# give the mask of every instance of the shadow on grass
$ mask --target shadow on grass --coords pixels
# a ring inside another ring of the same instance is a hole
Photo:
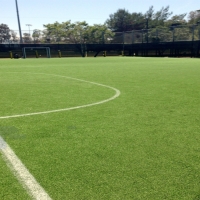
[[[3,140],[20,140],[25,138],[25,135],[19,133],[19,131],[16,127],[12,126],[0,126],[0,149],[2,149],[6,147],[6,142]]]

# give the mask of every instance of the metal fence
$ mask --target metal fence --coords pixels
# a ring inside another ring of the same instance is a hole
[[[166,42],[185,41],[193,41],[200,40],[200,26],[177,26],[179,27],[162,28],[148,29],[138,30],[140,31],[135,30],[128,32],[117,32],[113,38],[112,43],[122,43],[126,44],[143,43],[153,43]]]
[[[80,37],[81,38],[75,42],[81,44],[82,43],[90,44],[94,43],[99,44],[124,44],[147,43],[157,43],[164,42],[187,41],[193,41],[200,40],[200,25],[187,25],[183,26],[162,27],[150,29],[136,30],[131,31],[127,32],[114,32],[111,36],[104,33],[94,33],[90,38],[86,40]],[[34,32],[33,30],[22,30],[23,39],[23,43],[28,43],[32,44],[37,43],[58,43],[63,44],[67,43],[73,44],[74,42],[65,36],[58,33],[53,35],[49,35],[46,30]],[[7,34],[2,35],[0,32],[0,43],[5,44],[11,44],[20,43],[19,36],[19,32],[15,30],[7,33],[8,37],[3,37]]]

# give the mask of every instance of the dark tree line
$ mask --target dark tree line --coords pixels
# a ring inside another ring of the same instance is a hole
[[[110,29],[115,32],[121,32],[135,30],[149,29],[159,27],[169,27],[175,25],[190,25],[197,24],[200,20],[200,12],[198,11],[191,11],[188,16],[188,20],[186,20],[186,13],[181,14],[177,15],[173,15],[173,12],[171,12],[169,6],[163,7],[158,11],[155,11],[153,6],[151,6],[147,11],[146,13],[135,13],[137,12],[130,13],[128,10],[122,9],[117,10],[114,14],[111,14],[105,23],[109,29]]]

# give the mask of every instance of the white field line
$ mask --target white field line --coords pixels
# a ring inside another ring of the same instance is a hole
[[[7,164],[11,169],[15,175],[22,184],[27,191],[33,199],[40,200],[51,200],[50,196],[45,192],[45,191],[35,179],[28,170],[23,164],[10,147],[3,139],[0,135],[0,149]]]
[[[34,199],[39,200],[51,200],[50,196],[49,196],[27,169],[16,155],[9,145],[5,142],[1,136],[0,137],[0,150],[2,153],[4,157],[6,162],[18,179],[26,189],[28,192]],[[88,107],[105,103],[109,101],[113,100],[119,96],[120,95],[120,91],[116,88],[101,84],[93,82],[83,80],[64,76],[51,74],[38,73],[36,74],[41,74],[54,76],[66,78],[70,79],[84,82],[104,87],[111,89],[115,91],[115,95],[108,99],[107,99],[97,102],[89,104],[67,108],[60,109],[47,111],[31,113],[15,115],[8,116],[4,116],[0,117],[0,119],[6,119],[20,117],[30,116],[35,115],[52,113],[71,110],[76,109]]]
[[[111,89],[115,91],[115,95],[108,99],[107,99],[97,102],[89,104],[82,105],[68,108],[64,108],[60,109],[45,111],[37,112],[22,114],[6,116],[0,116],[0,119],[4,119],[13,118],[29,116],[45,114],[54,113],[59,112],[72,110],[77,109],[88,107],[105,103],[115,99],[116,98],[120,95],[120,91],[117,89],[113,87],[102,84],[97,83],[84,80],[70,77],[59,75],[52,74],[38,73],[30,73],[33,74],[38,74],[49,75],[59,77],[70,79],[83,82],[89,83],[91,84],[100,86],[105,87]]]

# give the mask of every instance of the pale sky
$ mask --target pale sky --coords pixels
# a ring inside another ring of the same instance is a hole
[[[81,21],[85,21],[91,25],[96,24],[103,24],[109,17],[109,15],[115,13],[119,9],[127,9],[130,13],[135,12],[140,12],[145,13],[152,4],[155,11],[157,11],[166,6],[169,5],[173,15],[178,14],[187,13],[187,14],[191,11],[200,10],[200,0],[135,0],[73,0],[18,0],[18,5],[22,30],[28,30],[27,24],[31,24],[31,30],[36,29],[43,29],[43,24],[53,23],[56,21],[61,22],[69,20],[72,22]],[[8,25],[10,29],[14,30],[18,30],[17,15],[16,13],[15,0],[0,0],[0,24],[3,23]]]

